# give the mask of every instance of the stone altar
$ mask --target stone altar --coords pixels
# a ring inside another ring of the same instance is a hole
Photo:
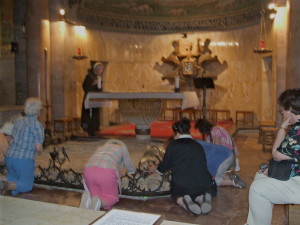
[[[182,109],[194,107],[196,109],[199,105],[199,101],[196,92],[189,91],[191,92],[182,92],[178,93],[168,92],[161,93],[157,92],[121,92],[117,93],[89,92],[86,97],[84,104],[85,108],[106,107],[112,106],[109,100],[118,100],[120,113],[128,122],[136,124],[136,137],[139,139],[150,139],[150,123],[156,120],[160,114],[163,106],[163,101],[168,100],[182,100]]]

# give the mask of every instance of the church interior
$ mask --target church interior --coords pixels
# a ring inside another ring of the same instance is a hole
[[[248,194],[250,185],[260,164],[272,157],[270,149],[281,121],[277,99],[284,90],[299,87],[300,79],[298,62],[300,22],[298,17],[300,10],[300,2],[296,0],[131,0],[126,1],[112,0],[60,0],[18,1],[0,0],[0,127],[15,114],[22,113],[25,100],[30,96],[42,99],[43,109],[40,119],[45,129],[44,152],[36,157],[35,184],[32,191],[14,196],[6,192],[0,202],[4,204],[19,204],[15,200],[34,200],[31,211],[38,213],[39,207],[45,207],[41,217],[35,214],[21,222],[17,217],[30,213],[19,205],[14,212],[7,209],[5,216],[0,212],[0,220],[7,224],[46,224],[90,224],[101,215],[91,210],[78,209],[82,193],[82,170],[89,157],[97,147],[112,138],[122,140],[126,145],[136,167],[147,146],[152,145],[162,146],[172,134],[172,124],[184,117],[190,118],[193,125],[197,119],[204,118],[225,128],[232,136],[239,150],[240,175],[247,184],[247,188],[219,187],[217,196],[212,198],[212,209],[210,213],[199,216],[191,215],[175,204],[163,187],[148,192],[139,188],[140,193],[123,192],[119,202],[112,208],[163,215],[162,224],[211,224],[215,225],[228,224],[237,225],[246,223],[248,212]],[[272,225],[299,224],[299,205],[274,205]],[[101,62],[104,68],[100,92],[85,94],[82,86],[86,76],[96,62]],[[100,109],[99,130],[92,137],[81,127],[82,107]],[[151,176],[142,184],[149,188],[162,178]],[[196,139],[203,139],[202,135],[192,126],[191,135]],[[59,220],[59,211],[69,210],[65,220]],[[57,210],[51,211],[50,206],[37,204],[54,203]],[[5,174],[5,165],[0,165],[0,175]],[[82,211],[73,212],[72,207]]]

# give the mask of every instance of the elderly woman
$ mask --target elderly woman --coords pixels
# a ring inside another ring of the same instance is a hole
[[[84,91],[84,97],[82,105],[81,125],[84,131],[89,132],[87,133],[91,136],[95,136],[95,132],[99,130],[100,122],[100,113],[99,108],[85,109],[84,105],[84,101],[88,92],[98,92],[102,90],[102,82],[104,71],[105,68],[103,64],[99,62],[97,62],[93,65],[93,69],[88,71],[90,72],[86,75],[86,76],[82,86]]]
[[[42,145],[44,140],[44,129],[38,118],[40,114],[42,107],[42,101],[38,98],[28,98],[25,102],[24,110],[25,114],[24,118],[15,122],[14,127],[12,133],[12,140],[10,145],[7,151],[5,161],[7,170],[6,181],[0,181],[0,191],[10,190],[12,191],[12,195],[16,195],[21,192],[28,192],[32,190],[34,180],[35,158],[37,153],[41,153],[43,149]]]
[[[170,170],[172,175],[170,187],[171,195],[176,203],[194,215],[198,215],[209,212],[211,208],[211,196],[206,192],[210,191],[211,177],[207,167],[207,163],[204,148],[191,137],[190,132],[191,125],[189,120],[183,117],[183,119],[173,124],[172,128],[174,133],[174,140],[167,145],[166,152],[162,161],[158,166],[157,170],[162,173]],[[207,201],[203,201],[203,197],[204,195]]]
[[[253,182],[251,185],[249,192],[249,210],[247,222],[248,225],[270,225],[272,220],[272,210],[274,204],[300,204],[300,153],[299,155],[300,145],[300,89],[291,89],[283,92],[279,97],[278,101],[280,106],[280,110],[283,118],[272,149],[272,155],[274,160],[278,162],[283,161],[288,161],[292,162],[288,166],[289,180],[281,180],[270,177],[259,171],[256,174]],[[287,128],[291,125],[290,129]]]

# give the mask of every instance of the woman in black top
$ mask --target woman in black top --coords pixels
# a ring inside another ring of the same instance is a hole
[[[175,202],[193,214],[196,215],[209,212],[211,208],[211,203],[210,205],[211,198],[210,194],[206,193],[210,190],[211,176],[207,167],[207,163],[205,153],[203,147],[193,139],[190,133],[190,121],[184,117],[183,119],[173,124],[172,128],[174,133],[175,140],[171,141],[167,146],[165,155],[162,161],[156,169],[160,172],[165,172],[171,169],[171,175],[172,175],[170,187],[171,194]]]

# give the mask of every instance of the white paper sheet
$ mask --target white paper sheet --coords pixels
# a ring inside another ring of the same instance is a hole
[[[113,209],[106,214],[98,220],[92,224],[95,225],[153,225],[160,217],[160,215],[154,214],[143,213],[130,211]]]

